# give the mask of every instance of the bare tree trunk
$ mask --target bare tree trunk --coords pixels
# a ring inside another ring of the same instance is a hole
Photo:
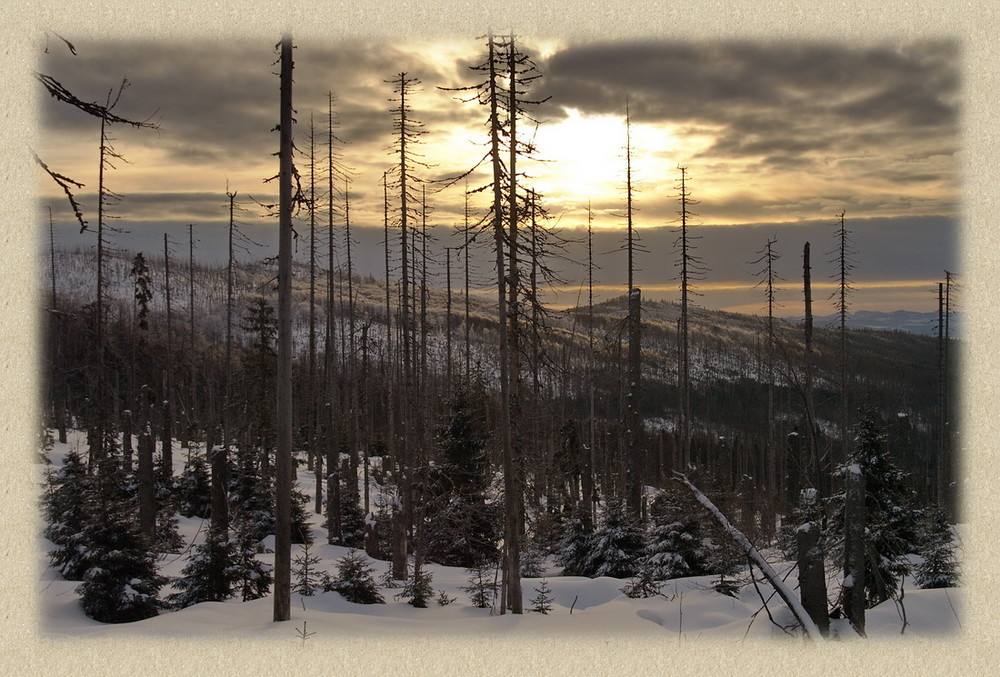
[[[195,368],[194,349],[195,326],[194,321],[194,249],[193,224],[188,224],[189,236],[189,326],[188,339],[189,379],[189,401],[187,409],[187,428],[185,434],[186,441],[190,442],[190,438],[194,435],[197,418],[195,414],[195,406],[197,395],[197,373]]]
[[[307,405],[306,409],[307,423],[307,470],[314,470],[318,453],[317,445],[318,409],[318,397],[316,378],[316,223],[315,132],[314,119],[311,114],[309,128],[309,305],[308,328]]]
[[[513,532],[516,509],[513,470],[513,438],[511,428],[510,383],[510,349],[508,336],[507,285],[504,237],[502,177],[500,150],[499,94],[497,90],[496,47],[494,36],[490,33],[488,40],[490,131],[493,184],[493,215],[494,245],[496,257],[498,313],[498,335],[500,364],[501,462],[504,479],[504,543],[500,613],[506,613],[509,597],[509,587],[512,583],[509,544]]]
[[[595,495],[594,486],[596,431],[595,402],[594,393],[594,374],[596,360],[594,346],[593,293],[593,277],[594,265],[593,258],[592,213],[591,206],[588,201],[587,255],[588,259],[588,335],[587,382],[589,398],[589,412],[588,427],[589,435],[587,452],[584,456],[585,461],[582,476],[582,488],[585,507],[583,513],[585,523],[589,526],[593,524]]]
[[[428,210],[426,200],[426,187],[425,184],[422,188],[421,225],[421,268],[420,299],[420,351],[418,392],[426,388],[427,368],[428,324],[427,309],[428,292],[427,285],[427,222]]]
[[[688,312],[690,281],[691,276],[688,234],[688,213],[689,194],[686,189],[686,168],[681,167],[680,192],[681,212],[681,305],[679,323],[679,366],[680,426],[682,467],[686,469],[692,463],[691,450],[690,373]]]
[[[933,475],[936,479],[935,486],[935,493],[937,502],[940,506],[945,504],[946,488],[945,455],[947,432],[947,423],[946,394],[947,386],[945,352],[946,341],[945,332],[945,283],[938,283],[938,409],[938,425],[936,462]]]
[[[845,614],[855,630],[860,636],[865,636],[866,581],[865,572],[865,478],[855,466],[850,466],[845,476],[845,511],[844,582],[843,600]]]
[[[626,437],[625,463],[626,469],[626,507],[633,516],[639,516],[642,492],[638,469],[639,441],[641,437],[641,420],[637,410],[641,371],[640,315],[641,311],[641,292],[634,284],[634,239],[633,216],[633,193],[631,163],[630,119],[628,104],[626,100],[626,194],[628,289],[628,356],[625,417]]]
[[[445,328],[446,344],[446,380],[448,389],[453,387],[452,378],[452,329],[451,325],[452,309],[451,257],[451,248],[445,247],[446,261],[446,324]]]
[[[824,637],[828,635],[829,627],[829,618],[827,606],[827,594],[823,551],[820,545],[820,536],[821,526],[814,520],[798,527],[796,534],[798,556],[799,586],[801,603]]]
[[[775,280],[774,262],[779,256],[773,249],[776,239],[769,238],[764,248],[759,252],[761,256],[751,264],[763,263],[764,267],[758,274],[761,278],[759,284],[764,284],[768,311],[767,322],[766,379],[766,397],[767,401],[766,422],[766,432],[763,469],[765,480],[763,484],[764,535],[770,536],[774,533],[776,513],[783,510],[784,489],[778,469],[775,433],[774,383],[775,369],[775,351],[776,341],[774,320]]]
[[[212,450],[212,476],[213,496],[218,498],[213,502],[212,515],[212,524],[218,533],[224,533],[229,524],[228,489],[228,473],[230,448],[232,444],[232,432],[230,423],[232,386],[232,324],[234,285],[234,240],[236,191],[226,193],[229,203],[228,256],[226,283],[227,287],[226,306],[225,371],[225,380],[221,415],[222,427],[222,443],[220,448]]]
[[[292,185],[292,45],[290,37],[283,36],[281,42],[280,96],[279,245],[278,304],[278,350],[276,431],[277,435],[274,579],[274,622],[290,620],[290,573],[292,459],[291,454],[292,438],[291,337]]]
[[[152,434],[149,416],[149,394],[145,387],[140,391],[141,423],[137,446],[138,466],[138,500],[140,532],[144,535],[150,545],[155,543],[156,533],[156,513],[154,468],[153,457],[155,446],[155,441]]]
[[[60,329],[63,318],[58,309],[56,259],[54,228],[51,206],[49,209],[50,260],[51,270],[51,309],[48,334],[50,339],[52,367],[49,374],[53,414],[53,425],[57,429],[59,442],[65,444],[67,440],[65,401],[65,384],[59,376],[57,371],[60,364]],[[131,463],[131,438],[127,447],[129,460]],[[134,387],[134,379],[130,379],[130,387]],[[130,389],[130,401],[135,400]]]
[[[349,388],[349,454],[351,471],[348,480],[352,489],[352,494],[356,493],[359,459],[361,401],[361,385],[357,378],[356,318],[355,299],[353,287],[353,273],[349,186],[345,178],[344,198],[345,248],[346,252],[347,274],[348,359],[347,380]]]
[[[95,470],[98,462],[103,459],[108,422],[107,418],[106,391],[104,361],[104,232],[104,210],[106,193],[104,177],[106,161],[109,150],[107,134],[107,118],[101,116],[101,137],[98,186],[99,195],[98,206],[97,259],[97,287],[95,312],[97,363],[94,394],[91,398],[93,407],[92,418],[88,431],[88,467],[91,472]]]
[[[161,470],[164,481],[169,482],[173,474],[172,447],[172,402],[173,398],[172,377],[173,364],[172,349],[172,308],[171,301],[169,255],[167,234],[164,234],[165,276],[166,321],[166,365],[163,378],[163,416],[162,449],[161,456],[162,466]]]
[[[824,495],[822,483],[816,436],[815,411],[813,393],[813,323],[811,285],[810,244],[805,242],[803,252],[804,313],[804,330],[805,346],[804,351],[805,373],[805,409],[807,430],[806,432],[809,472],[806,473],[807,481]]]
[[[626,392],[626,506],[633,517],[640,514],[642,491],[639,464],[640,442],[642,434],[642,422],[639,414],[637,401],[640,390],[641,366],[641,290],[634,286],[629,290],[628,303],[628,382]]]
[[[509,377],[510,427],[520,416],[520,357],[518,315],[518,292],[519,288],[517,230],[518,223],[516,158],[517,154],[516,122],[517,118],[516,67],[514,36],[511,33],[508,48],[508,76],[510,85],[508,109],[509,159],[509,192],[508,196],[509,238],[508,256],[509,260],[509,304],[507,310],[510,324],[509,347],[510,370]],[[509,477],[505,468],[505,541],[507,556],[507,604],[512,613],[521,615],[523,605],[520,576],[520,544],[523,521],[523,475],[521,465],[521,451],[515,432],[511,430]]]
[[[471,382],[471,355],[470,332],[470,299],[469,295],[470,285],[469,251],[470,247],[469,228],[469,211],[468,188],[466,180],[466,186],[464,212],[464,294],[464,308],[465,312],[464,319],[465,379],[467,387]]]
[[[403,359],[403,370],[401,387],[400,416],[403,434],[400,440],[397,461],[401,471],[398,476],[400,493],[400,505],[396,506],[394,514],[395,523],[392,565],[395,580],[405,580],[407,575],[407,514],[411,509],[412,501],[410,477],[411,465],[410,450],[408,437],[411,431],[414,378],[415,374],[413,354],[413,329],[411,323],[410,255],[409,230],[409,209],[407,143],[412,132],[408,124],[406,96],[414,79],[406,77],[406,73],[400,73],[398,80],[399,108],[398,108],[400,200],[402,307],[400,328]]]

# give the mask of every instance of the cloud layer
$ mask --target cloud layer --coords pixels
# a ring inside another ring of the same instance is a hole
[[[699,226],[704,227],[703,254],[717,283],[761,246],[766,233],[785,232],[790,246],[845,209],[874,272],[895,279],[922,279],[954,266],[957,235],[960,82],[958,45],[947,41],[873,45],[794,42],[575,42],[547,44],[544,57],[535,57],[543,76],[531,97],[549,100],[537,109],[540,144],[547,129],[563,131],[546,162],[524,162],[524,169],[554,190],[546,206],[563,228],[586,224],[585,204],[592,203],[598,229],[623,227],[623,151],[588,162],[585,149],[597,139],[573,136],[573,130],[601,129],[623,147],[626,99],[636,139],[649,140],[638,183],[636,208],[648,247],[662,260],[669,259],[669,227],[676,222],[678,165],[688,166]],[[113,128],[114,147],[133,163],[119,163],[107,180],[124,198],[116,210],[125,226],[139,233],[196,222],[211,230],[224,224],[226,187],[268,202],[275,187],[262,181],[275,173],[277,85],[274,44],[250,43],[76,41],[78,56],[53,43],[38,66],[85,100],[104,102],[128,78],[115,112],[130,119],[156,121],[159,131]],[[393,80],[402,73],[421,80],[410,101],[425,133],[417,149],[430,166],[421,170],[427,179],[453,175],[471,167],[484,152],[486,110],[445,89],[476,83],[478,76],[467,68],[481,59],[484,45],[472,39],[418,44],[404,42],[298,43],[295,55],[296,144],[300,171],[306,172],[311,118],[324,186],[328,93],[333,92],[339,151],[352,170],[351,211],[355,227],[380,229],[382,218],[382,173],[392,168]],[[80,192],[88,219],[96,212],[98,121],[46,97],[41,108],[39,153],[53,168],[87,184]],[[434,224],[451,226],[463,218],[462,186],[430,194]],[[68,243],[73,220],[57,187],[41,182],[41,203],[52,205]],[[581,192],[585,172],[615,177]],[[660,265],[648,285],[667,284],[672,274]],[[598,128],[571,126],[595,118],[613,121]],[[560,165],[560,147],[577,158]]]

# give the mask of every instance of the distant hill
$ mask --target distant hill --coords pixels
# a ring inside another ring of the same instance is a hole
[[[871,329],[904,331],[921,335],[936,336],[938,331],[938,314],[934,312],[917,312],[901,310],[886,312],[863,310],[858,310],[848,314],[847,327],[854,329]],[[839,315],[834,314],[823,316],[814,317],[814,324],[821,326],[837,326],[839,322]],[[952,313],[949,325],[949,333],[952,338],[960,337],[960,316],[956,313]]]
[[[789,429],[800,424],[804,345],[800,318],[779,318],[775,324],[777,343],[773,373],[769,373],[765,317],[691,307],[689,312],[692,410],[701,428],[715,435],[761,435],[767,381],[774,383],[776,414]],[[851,408],[866,402],[887,412],[903,412],[928,435],[938,405],[936,313],[856,311],[850,314],[847,342]],[[528,341],[522,344],[523,377],[528,384],[536,380],[566,400],[565,409],[583,417],[585,406],[569,392],[590,371],[608,416],[614,417],[624,392],[621,356],[627,342],[624,319],[628,312],[625,295],[595,305],[591,314],[585,306],[546,313],[538,351],[543,368],[532,372],[535,356]],[[642,300],[642,391],[637,405],[647,421],[671,421],[677,416],[677,331],[680,308],[676,302]],[[816,409],[821,428],[835,430],[840,404],[840,342],[836,315],[815,318],[813,357]],[[444,374],[448,347],[446,327],[451,327],[454,364],[465,363],[465,300],[460,290],[453,291],[451,320],[447,319],[447,291],[433,288],[427,293],[427,346],[429,370]],[[202,340],[219,345],[225,334],[225,271],[221,266],[194,266],[195,316]],[[357,309],[356,342],[365,338],[374,360],[386,350],[385,283],[380,279],[356,276],[352,286]],[[474,295],[470,298],[468,360],[490,383],[497,374],[496,308],[491,298]],[[73,313],[91,300],[95,283],[93,253],[58,251],[58,287],[61,311]],[[234,336],[238,344],[246,338],[241,322],[253,297],[263,296],[273,304],[275,266],[256,262],[235,267]],[[132,311],[131,256],[117,252],[108,256],[106,267],[110,316],[127,319]],[[293,284],[293,345],[300,356],[308,345],[308,273],[304,265],[296,265]],[[153,286],[151,341],[164,330],[163,260],[149,259]],[[186,335],[187,303],[187,268],[179,263],[173,299],[177,334]],[[347,345],[348,327],[344,321],[345,277],[338,275],[333,333],[340,349]],[[319,351],[325,338],[326,284],[324,272],[315,289]],[[959,336],[954,315],[950,325],[952,338]],[[398,289],[390,285],[395,316]],[[592,365],[588,345],[593,341],[596,364]],[[398,332],[398,318],[394,317],[391,329]]]

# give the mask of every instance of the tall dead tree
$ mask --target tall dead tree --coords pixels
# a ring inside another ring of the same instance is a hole
[[[327,129],[327,162],[326,169],[327,191],[327,267],[323,366],[324,380],[322,397],[323,403],[324,454],[315,454],[315,512],[322,512],[324,484],[326,489],[326,521],[328,544],[342,542],[339,500],[333,500],[339,489],[339,451],[337,440],[334,408],[333,404],[336,399],[336,369],[335,338],[336,334],[335,305],[335,218],[337,210],[336,180],[340,173],[336,131],[337,123],[334,113],[334,96],[331,90],[328,94]]]
[[[937,478],[936,492],[938,503],[948,511],[953,520],[957,520],[958,503],[955,490],[952,485],[955,476],[955,457],[951,436],[951,423],[950,384],[952,371],[950,361],[950,320],[952,312],[952,287],[956,285],[954,274],[945,270],[945,282],[939,285],[939,318],[938,322],[939,342],[939,411],[938,460],[935,474]]]
[[[774,264],[780,257],[774,247],[777,238],[769,238],[762,250],[758,251],[759,257],[750,264],[763,266],[757,273],[759,280],[755,286],[764,288],[767,309],[766,388],[767,410],[765,449],[765,477],[763,493],[772,508],[767,523],[767,534],[773,529],[775,512],[779,511],[784,493],[781,483],[782,473],[778,472],[777,453],[775,434],[775,417],[774,394],[776,337],[775,333],[774,314],[776,302],[776,291],[775,282],[781,279],[775,271]]]
[[[593,226],[592,206],[588,200],[587,247],[588,309],[588,340],[587,385],[589,400],[588,434],[588,443],[582,471],[582,490],[584,502],[583,518],[586,526],[593,525],[596,498],[594,487],[594,474],[596,438],[595,396],[594,375],[596,364],[596,357],[594,341],[593,289],[594,285]]]
[[[680,174],[678,195],[680,203],[678,214],[680,218],[676,247],[679,257],[675,264],[681,269],[679,274],[681,298],[680,316],[678,322],[678,376],[681,464],[685,469],[692,463],[691,448],[690,365],[689,350],[689,309],[690,297],[693,292],[693,281],[701,278],[705,270],[703,261],[693,253],[693,241],[699,238],[688,233],[692,217],[696,215],[688,208],[699,203],[691,198],[691,194],[687,187],[687,167],[678,167]]]
[[[499,367],[500,371],[500,411],[501,465],[504,478],[504,522],[501,597],[501,612],[522,613],[520,574],[520,544],[523,527],[523,501],[524,483],[519,441],[515,428],[519,406],[519,332],[520,300],[519,257],[518,226],[520,219],[529,213],[523,206],[527,195],[518,192],[517,157],[529,154],[533,146],[518,137],[518,119],[526,117],[526,106],[542,102],[525,98],[530,84],[540,76],[531,60],[517,49],[515,37],[498,38],[491,33],[486,37],[487,54],[484,60],[470,68],[486,78],[477,84],[455,90],[474,92],[467,101],[474,101],[487,108],[488,150],[479,164],[490,163],[492,182],[472,192],[491,190],[492,207],[481,223],[485,229],[492,229],[497,278]]]
[[[101,121],[98,175],[97,260],[97,284],[94,315],[96,360],[95,371],[91,380],[93,385],[90,397],[91,413],[88,428],[88,459],[92,471],[100,460],[104,458],[112,443],[112,394],[105,363],[105,330],[106,314],[105,307],[106,283],[104,271],[109,232],[118,231],[107,222],[115,217],[108,212],[110,207],[121,200],[121,196],[107,186],[106,173],[116,168],[116,162],[127,160],[113,147],[110,132],[111,124],[121,119],[111,113],[119,101],[127,82],[123,81],[117,92],[109,91],[105,105],[96,107],[95,112]],[[137,127],[152,127],[148,123],[127,122]],[[82,232],[88,229],[87,223],[82,221]]]
[[[391,364],[393,360],[393,329],[391,299],[392,295],[390,283],[391,277],[390,254],[388,179],[388,172],[383,172],[383,219],[384,241],[385,283],[385,343],[384,358],[382,362],[382,379],[385,386],[385,402],[387,413],[387,432],[385,440],[387,454],[395,463],[396,449],[395,441],[396,419],[395,393],[397,383],[391,372]]]
[[[154,456],[155,444],[150,421],[150,407],[152,396],[148,386],[144,384],[139,390],[138,397],[129,399],[133,406],[138,405],[137,410],[139,424],[138,441],[137,493],[140,531],[151,545],[155,543],[156,535],[156,512]],[[147,341],[149,306],[152,296],[150,285],[149,270],[142,252],[138,252],[135,256],[130,274],[134,281],[133,297],[134,301],[136,326],[133,332],[133,344],[130,374],[130,384],[134,384],[136,353],[145,353],[147,349]],[[130,457],[127,465],[131,467]]]
[[[446,355],[446,381],[448,389],[453,387],[452,376],[453,361],[451,320],[452,316],[452,289],[451,266],[451,258],[452,248],[445,246],[446,264],[446,315],[445,319]]]
[[[497,51],[494,37],[489,35],[489,97],[491,129],[491,152],[493,164],[494,210],[494,232],[496,243],[498,283],[498,302],[501,362],[501,396],[503,448],[502,463],[504,478],[504,550],[501,613],[511,608],[515,598],[511,590],[515,587],[520,594],[519,551],[520,517],[519,487],[515,476],[515,444],[513,426],[517,376],[512,364],[512,357],[517,353],[516,336],[511,336],[509,317],[516,324],[516,308],[512,313],[506,293],[513,288],[516,296],[515,271],[506,271],[511,262],[505,260],[505,240],[509,250],[516,246],[515,234],[504,237],[504,195],[502,159],[500,153],[500,91],[497,62],[503,58]],[[508,167],[509,183],[517,183],[512,168]],[[513,156],[515,133],[508,131]],[[516,213],[512,218],[516,225]],[[520,595],[516,597],[520,607]]]
[[[309,196],[308,201],[309,231],[308,342],[308,354],[306,382],[306,408],[307,470],[314,470],[318,453],[318,389],[316,380],[317,338],[316,324],[317,320],[316,305],[316,228],[317,210],[316,187],[316,140],[314,118],[310,113],[308,133],[309,151]]]
[[[157,125],[149,120],[137,121],[122,117],[113,112],[129,82],[123,79],[117,91],[109,90],[105,104],[83,101],[52,76],[35,71],[34,75],[52,97],[100,120],[100,138],[98,172],[97,287],[94,311],[94,326],[96,355],[94,372],[89,380],[88,445],[88,467],[93,470],[111,444],[111,391],[105,371],[104,323],[105,319],[104,305],[105,285],[103,266],[107,241],[106,207],[121,196],[110,190],[105,183],[105,170],[114,169],[114,161],[126,161],[111,145],[110,127],[116,124],[127,125],[139,129],[158,129]],[[82,207],[72,191],[85,185],[52,169],[35,154],[34,160],[64,192],[81,227],[81,233],[91,228],[83,216]],[[70,52],[75,55],[75,47],[63,39]]]
[[[189,238],[189,265],[188,269],[189,293],[189,318],[188,344],[187,348],[189,363],[189,387],[188,402],[185,409],[186,415],[185,440],[190,447],[190,439],[194,436],[197,419],[195,408],[197,396],[197,375],[194,357],[195,332],[194,311],[195,300],[194,287],[194,258],[195,240],[193,232],[194,224],[188,224]]]
[[[395,510],[393,546],[393,578],[403,581],[407,576],[407,528],[413,505],[411,481],[411,447],[408,437],[413,420],[414,386],[416,381],[414,347],[413,308],[412,303],[410,241],[413,237],[411,219],[418,201],[413,190],[421,182],[415,175],[416,166],[427,166],[417,159],[418,155],[412,147],[423,134],[422,124],[413,117],[408,98],[420,81],[402,72],[392,83],[398,106],[392,109],[395,138],[393,151],[397,158],[397,170],[396,185],[398,189],[401,260],[401,306],[400,327],[403,370],[400,392],[400,417],[402,433],[397,453],[398,483],[402,504]]]
[[[420,250],[421,260],[420,277],[420,307],[419,382],[421,390],[426,387],[427,371],[428,321],[427,309],[428,301],[427,268],[428,261],[427,250],[428,235],[427,230],[427,221],[430,210],[427,203],[426,194],[426,183],[421,188],[421,225],[419,235],[421,246]]]
[[[238,192],[229,190],[227,185],[228,210],[229,214],[226,279],[225,377],[221,412],[222,434],[222,445],[211,449],[212,489],[212,528],[217,533],[227,533],[229,525],[228,489],[229,475],[229,460],[232,444],[232,433],[233,328],[235,253],[238,238],[245,239],[237,228],[236,213],[243,210],[236,201]]]
[[[173,381],[172,377],[173,365],[172,334],[173,336],[170,272],[169,244],[167,234],[164,232],[164,262],[166,317],[166,364],[163,373],[162,427],[161,475],[168,484],[173,474],[172,459],[172,429],[173,407]]]
[[[349,178],[344,176],[344,246],[346,265],[347,308],[345,314],[347,318],[347,343],[346,382],[348,389],[347,400],[348,418],[347,422],[349,447],[350,473],[347,480],[351,495],[356,494],[357,478],[360,461],[359,457],[360,421],[363,399],[367,396],[358,375],[358,368],[356,330],[356,306],[353,279],[353,269],[351,225],[351,199]],[[364,464],[368,463],[366,450]]]
[[[845,224],[845,211],[838,215],[839,225],[835,233],[837,245],[832,262],[837,266],[835,281],[836,286],[831,296],[834,302],[838,317],[840,385],[841,398],[839,422],[841,442],[839,458],[834,460],[834,465],[838,465],[847,459],[849,452],[848,414],[850,406],[848,392],[847,318],[850,306],[849,295],[854,289],[850,276],[855,264],[853,256],[856,252]]]
[[[51,368],[49,372],[49,386],[53,410],[53,425],[57,429],[59,442],[65,444],[67,439],[65,392],[66,388],[64,381],[57,373],[57,366],[60,362],[60,342],[59,337],[63,317],[59,310],[57,291],[56,255],[54,225],[51,206],[48,206],[49,221],[51,292],[51,303],[48,334],[50,341],[50,351]],[[126,448],[131,449],[131,435],[129,431]],[[134,400],[130,391],[130,401]]]
[[[805,242],[803,250],[804,336],[804,386],[803,393],[806,424],[807,456],[802,489],[810,486],[817,489],[823,494],[816,430],[816,422],[814,401],[813,326],[810,243]]]
[[[625,453],[626,481],[625,506],[634,518],[640,516],[642,505],[642,493],[639,463],[640,445],[642,438],[642,422],[638,407],[638,398],[641,391],[641,291],[634,283],[636,239],[633,218],[633,204],[634,190],[632,168],[631,123],[628,105],[626,100],[626,228],[628,314],[627,318],[628,354],[625,413],[626,448]]]
[[[292,432],[292,343],[291,339],[292,211],[292,158],[293,136],[292,85],[292,44],[290,36],[283,36],[280,45],[279,200],[278,345],[276,426],[277,448],[276,454],[274,590],[273,621],[277,622],[290,620],[291,574],[290,548],[291,544]]]
[[[471,382],[470,302],[470,247],[471,241],[470,237],[469,210],[469,196],[467,180],[464,195],[464,225],[463,229],[464,239],[463,251],[464,255],[464,344],[465,366],[465,382],[467,387]]]

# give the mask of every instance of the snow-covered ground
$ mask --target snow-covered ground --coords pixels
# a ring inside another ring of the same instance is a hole
[[[449,605],[417,609],[393,597],[399,590],[383,589],[386,605],[353,605],[334,592],[305,597],[293,593],[290,622],[272,623],[272,596],[250,602],[204,603],[135,623],[108,626],[85,617],[72,583],[48,567],[48,542],[36,536],[35,619],[20,621],[34,627],[32,660],[47,674],[91,674],[99,666],[102,673],[161,674],[264,674],[272,671],[267,661],[278,660],[277,674],[301,673],[308,668],[338,674],[508,674],[614,674],[677,673],[734,674],[763,669],[778,674],[820,658],[830,674],[856,671],[872,660],[891,660],[888,672],[937,664],[944,653],[964,645],[963,589],[916,590],[908,582],[904,599],[906,628],[898,605],[891,601],[867,612],[868,641],[846,631],[822,646],[790,636],[775,624],[791,625],[791,615],[764,581],[744,586],[736,599],[720,594],[709,586],[715,577],[696,577],[667,582],[660,597],[632,600],[620,592],[625,580],[563,577],[551,562],[546,577],[554,605],[548,615],[527,611],[541,579],[522,579],[526,613],[515,617],[472,607],[462,587],[469,584],[465,570],[429,564],[434,590],[455,599]],[[318,568],[335,574],[337,560],[349,550],[326,544],[326,531],[316,526],[311,554],[322,559]],[[189,546],[203,539],[208,522],[180,517],[179,529]],[[160,556],[162,574],[176,577],[186,562],[187,552]],[[48,456],[57,467],[70,446],[84,447],[78,434],[65,445],[56,444]],[[299,488],[311,495],[314,483],[304,467],[299,468]],[[182,470],[186,450],[175,448],[175,472]],[[387,562],[373,561],[376,578],[386,570]],[[786,574],[791,565],[778,562],[774,567]],[[768,599],[772,624],[759,595]]]

